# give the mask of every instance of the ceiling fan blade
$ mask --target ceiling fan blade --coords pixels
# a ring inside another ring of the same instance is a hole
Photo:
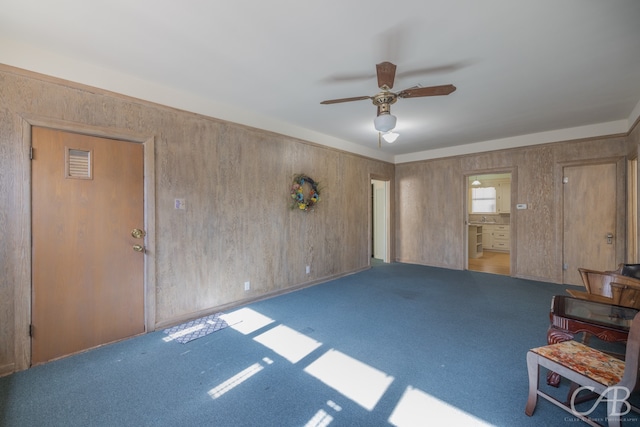
[[[369,96],[361,96],[357,97],[345,98],[338,99],[326,100],[321,102],[321,104],[331,104],[347,102],[363,100],[368,99],[373,99]]]
[[[396,69],[396,65],[389,62],[383,62],[376,65],[377,74],[378,80],[378,87],[383,90],[390,90],[393,86],[395,77]]]
[[[364,81],[373,79],[377,76],[372,73],[366,74],[362,73],[360,74],[339,74],[333,75],[321,80],[321,82],[326,83],[342,83],[356,81]]]
[[[416,97],[435,96],[448,95],[456,90],[456,86],[450,84],[446,85],[427,87],[419,87],[406,89],[398,93],[397,96],[401,98],[411,98]]]
[[[400,78],[406,78],[427,75],[431,74],[448,73],[453,72],[468,66],[468,62],[459,61],[454,63],[445,64],[437,66],[427,67],[409,70],[410,71],[399,72],[396,76]]]

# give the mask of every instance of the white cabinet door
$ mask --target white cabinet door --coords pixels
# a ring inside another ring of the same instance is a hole
[[[483,226],[482,237],[483,248],[486,249],[492,249],[493,239],[492,240],[492,235],[491,226],[485,226],[487,225]]]
[[[498,184],[497,191],[497,209],[498,213],[510,213],[511,197],[511,182],[503,183]]]

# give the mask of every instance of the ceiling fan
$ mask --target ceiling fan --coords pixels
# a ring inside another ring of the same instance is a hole
[[[321,104],[331,104],[369,99],[371,99],[377,108],[377,115],[374,121],[375,129],[380,132],[388,132],[395,128],[397,118],[390,113],[390,106],[396,102],[398,98],[410,98],[447,95],[456,90],[455,86],[450,84],[446,85],[426,87],[414,87],[406,89],[396,93],[390,91],[393,87],[396,71],[396,65],[390,62],[383,62],[376,65],[378,84],[381,92],[373,96],[364,96],[336,99],[322,101]]]

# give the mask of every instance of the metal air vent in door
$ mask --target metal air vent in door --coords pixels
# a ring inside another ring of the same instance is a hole
[[[92,154],[90,150],[82,150],[65,147],[65,177],[75,179],[92,179]]]

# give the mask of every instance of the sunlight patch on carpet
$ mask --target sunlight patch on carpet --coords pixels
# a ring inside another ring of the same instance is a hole
[[[227,380],[215,387],[209,390],[208,394],[212,399],[216,399],[233,389],[264,369],[264,365],[258,362],[250,366]],[[262,359],[268,366],[274,362],[270,359],[266,357]]]
[[[295,364],[323,344],[284,325],[279,325],[266,332],[265,332],[253,339],[286,359]]]
[[[372,411],[380,399],[395,378],[369,365],[351,357],[339,351],[332,349],[320,357],[303,370],[366,409]]]
[[[184,344],[225,328],[229,325],[226,320],[222,317],[223,313],[218,313],[187,322],[180,325],[169,328],[162,331],[169,336],[163,339],[165,342],[174,341]]]
[[[222,315],[222,318],[235,330],[245,335],[252,333],[274,322],[274,320],[255,311],[249,308],[241,308],[241,309]]]
[[[407,427],[428,424],[437,420],[441,422],[445,425],[460,425],[478,427],[490,427],[492,425],[466,412],[428,394],[421,390],[408,386],[389,419],[389,423],[397,427]]]
[[[332,422],[334,418],[328,411],[329,410],[321,409],[316,412],[316,413],[305,425],[304,427],[326,427]],[[341,406],[330,400],[326,403],[333,411],[338,412],[342,410]]]

